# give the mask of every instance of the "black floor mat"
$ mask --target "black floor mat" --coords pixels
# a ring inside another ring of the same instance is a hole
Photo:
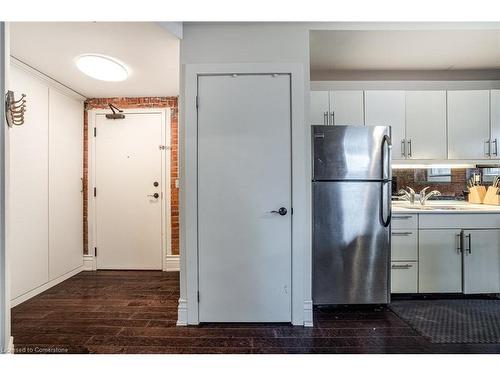
[[[465,299],[453,300],[423,300],[395,301],[390,304],[390,309],[421,334],[433,343],[500,343],[500,300]]]

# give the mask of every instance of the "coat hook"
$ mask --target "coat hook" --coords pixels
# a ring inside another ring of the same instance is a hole
[[[24,114],[26,111],[26,95],[22,94],[20,99],[15,100],[14,92],[9,90],[5,95],[5,114],[7,125],[10,127],[16,126],[20,126],[24,124]]]

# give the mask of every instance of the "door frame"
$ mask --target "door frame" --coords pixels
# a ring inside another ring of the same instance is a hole
[[[196,104],[198,76],[220,74],[291,74],[291,97],[292,199],[293,205],[292,228],[291,311],[293,325],[312,326],[311,271],[311,221],[310,202],[311,194],[310,171],[310,127],[307,123],[305,115],[305,86],[303,64],[297,63],[243,63],[239,64],[189,64],[181,66],[181,114],[185,115],[181,119],[180,134],[180,179],[181,183],[180,196],[180,237],[181,241],[180,278],[180,296],[178,308],[178,325],[199,325],[198,283],[199,279],[198,249],[197,154],[197,111]]]
[[[162,257],[162,271],[168,271],[167,266],[167,256],[172,256],[171,243],[171,192],[170,183],[171,167],[170,163],[171,145],[170,135],[171,117],[171,108],[123,108],[123,114],[161,114],[162,121],[161,138],[162,143],[166,148],[163,153],[161,164],[161,192],[165,198],[162,207],[161,219],[162,221],[161,229]],[[88,207],[88,246],[86,258],[90,258],[93,270],[98,269],[98,261],[93,250],[96,246],[97,221],[96,219],[95,198],[93,194],[93,187],[96,186],[96,136],[94,138],[92,129],[96,126],[96,116],[110,113],[109,109],[93,109],[88,111],[88,126],[87,130],[88,138],[87,142],[88,150],[88,193],[87,197]]]

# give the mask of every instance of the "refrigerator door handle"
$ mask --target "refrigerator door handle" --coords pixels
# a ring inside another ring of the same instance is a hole
[[[382,165],[381,172],[382,170],[382,175],[381,179],[385,181],[386,180],[390,180],[391,178],[390,174],[391,168],[391,154],[392,144],[391,139],[388,135],[384,135],[382,142],[382,152],[381,150]],[[385,159],[387,156],[387,164],[385,164]]]
[[[380,209],[381,221],[384,227],[389,227],[391,220],[391,198],[392,194],[390,186],[388,188],[387,194],[384,194],[384,188],[386,184],[390,183],[391,158],[391,153],[392,145],[390,137],[388,135],[384,135],[382,142],[382,150],[381,154],[382,158],[382,177],[381,192],[380,203],[381,205]],[[387,218],[384,218],[384,210],[387,211]],[[387,156],[387,163],[384,161]]]
[[[392,215],[391,202],[391,196],[390,185],[389,185],[387,194],[384,194],[384,188],[386,185],[391,183],[391,181],[385,181],[381,182],[380,195],[380,218],[381,222],[384,227],[389,227],[389,226],[391,222]],[[387,212],[387,216],[385,219],[384,214],[384,208]]]

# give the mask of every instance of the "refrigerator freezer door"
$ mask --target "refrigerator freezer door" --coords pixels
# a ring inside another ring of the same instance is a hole
[[[390,140],[390,127],[380,126],[367,127],[361,126],[328,126],[314,125],[312,130],[313,154],[313,180],[371,180],[376,181],[390,179]]]
[[[314,209],[313,216],[314,224],[313,265],[313,304],[384,304],[389,302],[390,294],[389,266],[390,262],[390,226],[385,227],[382,223],[386,220],[384,207],[388,205],[382,197],[390,197],[390,183],[378,182],[313,182],[313,191]]]

